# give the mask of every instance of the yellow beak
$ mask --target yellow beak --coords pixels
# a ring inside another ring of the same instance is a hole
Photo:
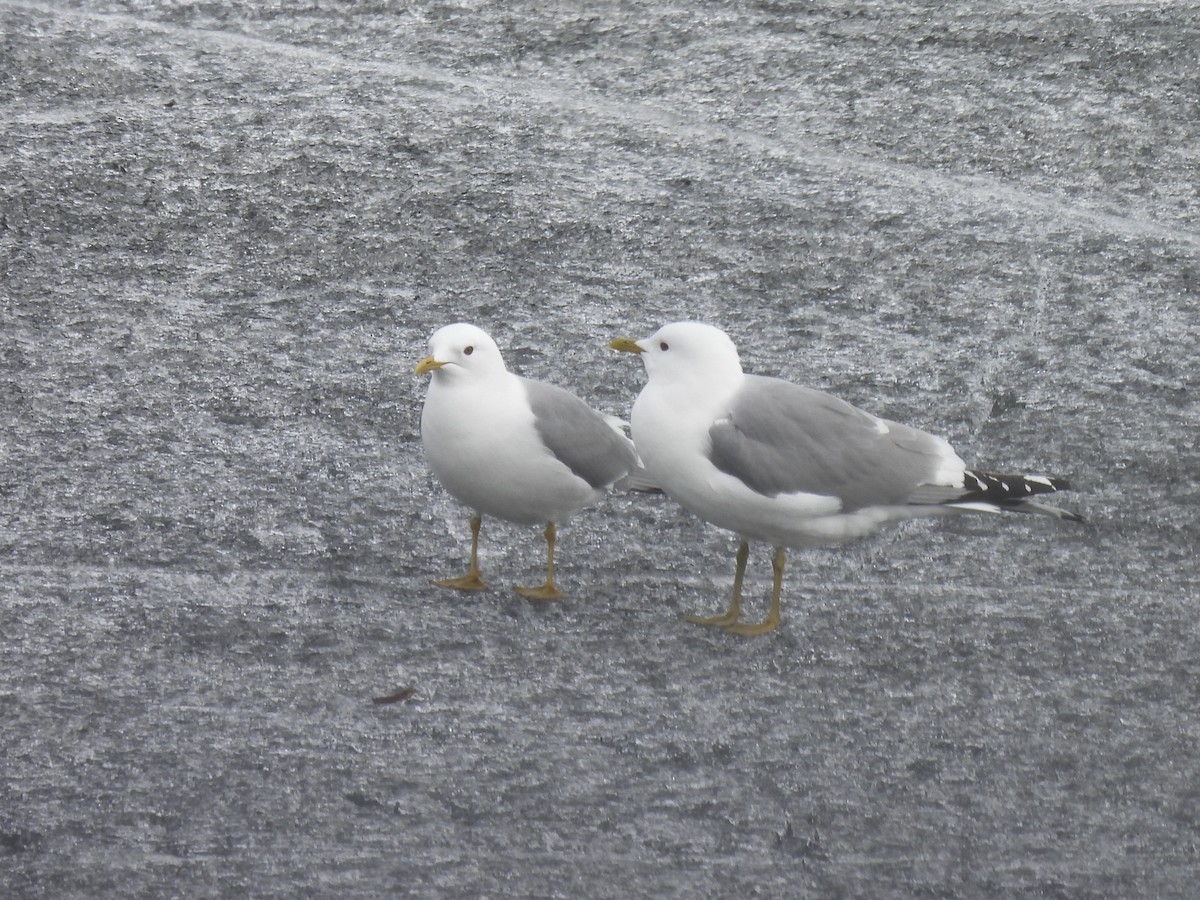
[[[418,361],[414,370],[414,374],[421,374],[438,369],[447,363],[438,361],[432,356],[427,356]]]
[[[617,338],[609,342],[608,346],[612,349],[625,352],[640,353],[646,352],[633,339],[621,337],[623,338]]]

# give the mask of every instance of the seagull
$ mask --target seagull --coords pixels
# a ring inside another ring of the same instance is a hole
[[[1065,480],[1036,475],[999,475],[970,470],[945,439],[870,414],[828,394],[776,378],[745,374],[734,342],[720,329],[696,321],[667,324],[644,340],[617,338],[609,347],[641,356],[648,378],[633,407],[630,420],[633,438],[647,478],[693,514],[740,536],[731,603],[725,613],[711,617],[685,616],[686,620],[743,635],[765,634],[778,627],[785,550],[831,544],[867,536],[890,522],[974,511],[1035,513],[1080,523],[1082,517],[1031,498],[1069,488]],[[766,619],[755,623],[741,622],[741,591],[751,540],[774,546],[772,603]]]
[[[487,590],[478,568],[478,543],[483,514],[522,524],[545,523],[546,579],[539,587],[515,587],[516,592],[531,599],[552,600],[565,596],[554,583],[554,550],[558,524],[582,508],[600,499],[612,486],[635,468],[637,460],[633,445],[617,425],[566,390],[510,373],[494,340],[482,328],[459,322],[438,329],[429,340],[429,354],[415,365],[415,374],[432,373],[421,417],[421,436],[426,457],[436,477],[452,496],[472,509],[469,569],[463,576],[433,581],[436,585],[463,590]]]

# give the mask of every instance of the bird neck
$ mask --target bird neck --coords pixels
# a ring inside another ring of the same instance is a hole
[[[635,432],[639,409],[649,417],[672,420],[677,428],[687,428],[691,425],[706,431],[715,417],[728,408],[730,400],[744,377],[740,371],[735,373],[724,373],[719,377],[713,377],[718,373],[708,373],[703,379],[682,381],[651,379],[639,396],[632,413]]]

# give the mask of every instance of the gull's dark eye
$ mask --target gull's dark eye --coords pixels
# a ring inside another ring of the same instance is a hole
[[[663,341],[659,344],[660,350],[665,351],[669,350],[669,346],[667,342]]]
[[[474,346],[467,346],[464,350],[464,355],[470,356],[474,351]]]

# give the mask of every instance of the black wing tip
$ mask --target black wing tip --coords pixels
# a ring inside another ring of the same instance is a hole
[[[1033,498],[1045,494],[1055,493],[1072,489],[1069,480],[1061,477],[1050,477],[1037,474],[1001,474],[967,471],[964,475],[964,495],[958,498],[956,502],[980,502],[992,504],[999,510],[1018,512],[1035,512],[1075,523],[1086,524],[1085,517],[1071,511],[1034,502]]]
[[[1038,474],[999,474],[967,470],[964,474],[964,485],[969,499],[996,500],[1017,500],[1026,499],[1037,495],[1071,490],[1071,484],[1068,479],[1061,477],[1051,477]]]

